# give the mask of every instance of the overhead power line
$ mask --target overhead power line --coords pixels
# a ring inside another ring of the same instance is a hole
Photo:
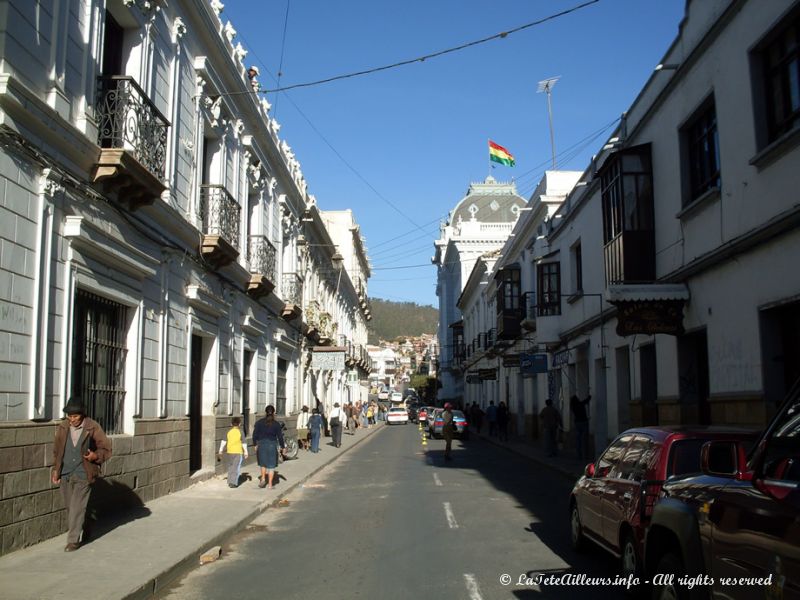
[[[584,3],[563,11],[491,36],[470,42],[454,47],[406,60],[383,66],[331,77],[315,81],[290,85],[262,91],[266,93],[281,92],[299,88],[315,86],[336,81],[380,72],[439,57],[498,39],[503,39],[517,32],[536,26],[577,11],[596,3],[601,0],[590,0]]]

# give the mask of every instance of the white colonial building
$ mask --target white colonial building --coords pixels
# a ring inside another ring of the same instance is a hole
[[[114,457],[103,467],[118,489],[145,502],[215,473],[217,443],[234,414],[243,417],[247,432],[268,403],[276,405],[280,417],[289,417],[312,399],[310,361],[316,344],[303,310],[316,299],[344,338],[328,340],[344,350],[346,365],[368,372],[364,302],[368,268],[329,276],[321,288],[310,274],[330,271],[334,253],[310,256],[309,246],[333,243],[323,227],[305,232],[307,218],[321,221],[294,152],[278,135],[279,125],[270,115],[270,106],[244,68],[246,52],[217,0],[85,0],[37,2],[10,0],[0,6],[0,275],[0,463],[3,488],[2,553],[59,534],[64,521],[57,490],[49,483],[49,444],[67,398],[78,395],[112,438]],[[362,245],[356,242],[350,262],[367,264]]]
[[[471,184],[466,194],[450,213],[446,222],[441,225],[439,239],[434,242],[435,254],[431,261],[437,267],[437,295],[439,299],[439,375],[442,386],[437,393],[439,401],[452,400],[462,403],[464,394],[464,380],[460,365],[464,341],[462,316],[457,304],[458,299],[477,259],[485,252],[500,247],[508,237],[526,201],[517,194],[514,182],[498,182],[488,176],[485,181]]]
[[[760,2],[736,0],[713,2],[688,1],[678,36],[617,127],[544,227],[526,225],[533,214],[524,215],[513,237],[494,266],[496,281],[505,280],[501,273],[520,269],[519,292],[534,299],[528,308],[501,326],[519,326],[515,345],[523,340],[546,359],[547,383],[524,393],[554,398],[569,424],[568,397],[591,395],[591,428],[596,451],[628,426],[643,424],[696,424],[762,426],[800,373],[800,284],[796,264],[800,251],[800,209],[797,202],[797,166],[800,162],[800,65],[797,36],[800,19],[800,3],[793,1]],[[499,397],[512,403],[518,393],[501,379]],[[499,307],[494,353],[508,352],[504,344],[497,345],[502,316]],[[464,310],[477,303],[473,292],[463,299]],[[475,285],[484,278],[489,291],[489,277],[476,272]],[[505,294],[498,284],[495,301]]]

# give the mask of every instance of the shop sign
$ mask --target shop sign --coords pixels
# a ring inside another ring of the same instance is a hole
[[[478,369],[480,380],[484,381],[489,380],[497,380],[497,368],[488,368],[486,369]]]
[[[502,366],[508,368],[520,368],[520,354],[509,354],[503,356],[502,362]]]
[[[566,349],[561,351],[554,353],[552,359],[552,368],[559,368],[568,364],[571,362],[571,349]]]
[[[542,353],[532,354],[526,354],[524,353],[519,355],[520,365],[520,371],[525,375],[532,375],[545,373],[548,371],[547,358],[547,354]]]
[[[312,353],[311,369],[315,369],[337,371],[341,371],[345,369],[345,352],[315,352]]]
[[[651,300],[647,301],[616,302],[618,311],[616,331],[619,336],[627,336],[640,334],[649,335],[659,334],[680,335],[684,334],[683,319],[683,300]]]

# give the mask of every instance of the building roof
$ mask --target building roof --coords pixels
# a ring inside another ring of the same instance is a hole
[[[463,221],[475,220],[486,223],[502,223],[516,221],[519,209],[525,206],[526,201],[517,194],[514,182],[498,182],[490,176],[483,181],[470,184],[466,195],[456,206],[450,214],[450,225]]]

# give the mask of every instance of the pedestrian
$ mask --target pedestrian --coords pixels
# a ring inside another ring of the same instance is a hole
[[[329,421],[331,429],[333,445],[338,448],[341,447],[342,434],[342,430],[346,417],[338,402],[336,402],[329,416]]]
[[[477,402],[473,402],[472,408],[471,409],[470,418],[476,431],[476,433],[480,433],[484,413],[478,405]]]
[[[66,509],[68,530],[67,543],[64,550],[70,552],[78,549],[81,543],[85,542],[84,525],[86,510],[92,486],[100,475],[100,465],[111,457],[112,451],[110,442],[100,425],[87,416],[82,401],[78,398],[72,397],[64,408],[65,418],[56,428],[53,449],[53,465],[51,473],[51,483],[60,486],[63,503]]]
[[[347,424],[347,428],[350,434],[351,435],[355,435],[355,431],[357,427],[357,420],[354,415],[355,413],[355,409],[352,403],[351,403],[346,406]]]
[[[236,417],[231,418],[231,427],[228,431],[225,438],[221,439],[219,450],[219,456],[225,451],[225,464],[227,471],[228,488],[236,488],[239,484],[240,472],[243,461],[248,458],[248,453],[245,439],[240,427],[242,418]]]
[[[314,408],[311,416],[309,420],[309,429],[311,437],[311,453],[318,453],[320,449],[319,444],[323,426],[323,422],[318,409]]]
[[[539,414],[542,424],[544,435],[545,450],[548,457],[553,457],[557,456],[557,433],[562,424],[561,421],[561,416],[558,410],[552,406],[552,399],[546,399],[546,405]]]
[[[267,405],[264,418],[256,422],[253,432],[252,439],[256,448],[258,463],[261,468],[261,474],[259,478],[259,488],[273,488],[274,473],[278,463],[278,451],[284,452],[285,444],[281,424],[275,420],[275,408],[271,405]]]
[[[367,409],[367,418],[368,428],[372,428],[372,426],[375,422],[374,417],[374,407],[372,403],[370,402]]]
[[[504,401],[501,401],[497,409],[497,415],[496,413],[499,440],[504,441],[508,441],[508,435],[507,433],[509,417],[509,413],[506,405]]]
[[[445,460],[452,460],[451,451],[452,440],[455,432],[455,427],[453,419],[452,406],[448,401],[444,406],[444,409],[442,413],[442,418],[443,424],[442,433],[446,443],[444,456]]]
[[[497,419],[497,408],[492,400],[490,403],[486,411],[486,415],[489,426],[489,435],[492,436],[496,435]]]
[[[309,436],[308,423],[310,416],[308,407],[304,405],[301,409],[296,425],[298,440],[301,448],[305,450],[309,450],[309,443],[308,438]]]
[[[570,408],[573,418],[573,422],[575,426],[576,444],[576,451],[578,459],[589,458],[587,441],[589,428],[589,419],[586,407],[591,399],[590,393],[585,400],[580,400],[576,394],[572,396],[570,402]]]

